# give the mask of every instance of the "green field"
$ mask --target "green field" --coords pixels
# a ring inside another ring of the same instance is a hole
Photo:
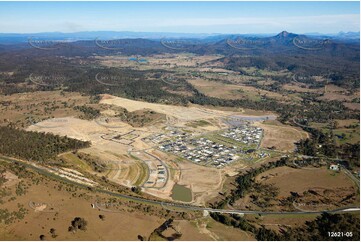
[[[227,137],[224,137],[217,133],[211,133],[201,137],[205,138],[211,140],[211,141],[219,143],[229,147],[230,146],[236,146],[241,148],[245,150],[250,149],[256,149],[257,147],[257,145],[255,144],[247,145],[243,143]]]
[[[349,143],[354,144],[360,142],[360,131],[359,126],[355,128],[338,127],[340,128],[332,129],[332,131],[335,139],[338,145],[343,144]],[[310,126],[314,128],[320,129],[325,134],[330,132],[329,124],[325,123],[311,123]]]

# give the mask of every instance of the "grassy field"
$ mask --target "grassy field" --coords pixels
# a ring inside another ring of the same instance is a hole
[[[279,167],[265,172],[256,177],[256,180],[268,184],[275,184],[280,190],[279,196],[284,197],[289,195],[291,191],[297,192],[301,194],[311,188],[319,188],[330,189],[343,188],[347,189],[354,186],[353,182],[342,172],[339,173],[329,170],[325,167],[320,168],[302,169],[296,169],[288,167]],[[267,177],[263,179],[262,177]]]
[[[221,136],[221,135],[216,132],[211,132],[213,133],[209,133],[200,137],[208,139],[210,140],[224,145],[228,147],[232,146],[245,147],[246,147],[245,144],[242,143],[230,138]],[[251,146],[248,146],[248,148],[255,148],[255,145]]]
[[[31,124],[30,120],[37,121],[54,117],[59,117],[76,116],[81,115],[81,112],[73,109],[74,106],[79,106],[90,103],[90,97],[74,92],[48,91],[28,93],[22,93],[10,95],[0,95],[0,102],[8,103],[8,105],[1,105],[0,110],[0,116],[5,118],[0,119],[0,125],[6,125],[10,122],[21,128],[27,127]],[[91,104],[90,106],[98,107],[98,105]]]
[[[255,101],[260,101],[262,96],[265,96],[281,100],[288,98],[282,96],[282,95],[275,92],[272,92],[255,88],[255,87],[243,85],[226,84],[221,82],[202,79],[192,79],[187,81],[194,86],[198,90],[204,94],[208,96],[226,99],[247,99]]]
[[[94,193],[77,187],[57,182],[40,176],[27,171],[26,177],[23,176],[14,184],[6,188],[11,193],[1,198],[9,200],[5,204],[2,204],[1,209],[6,209],[10,212],[17,211],[21,205],[26,211],[24,218],[20,217],[7,224],[0,223],[1,240],[7,239],[12,240],[16,239],[21,240],[39,240],[40,235],[44,235],[47,240],[87,240],[136,240],[138,234],[145,234],[149,233],[161,223],[160,218],[149,213],[146,215],[123,202],[118,213],[105,213],[97,209],[93,209],[90,205],[98,199],[109,199],[109,196],[100,194],[95,195]],[[74,233],[68,232],[68,228],[75,216],[83,218],[87,221],[87,231],[78,231]],[[53,237],[49,231],[53,228],[57,237]],[[22,194],[19,193],[19,183],[22,182]],[[106,216],[104,220],[99,218],[100,213]],[[29,207],[29,203],[37,205]],[[118,226],[112,226],[115,222]],[[14,197],[10,201],[9,197]]]
[[[302,129],[291,126],[284,125],[279,122],[275,120],[270,121],[265,121],[256,125],[264,129],[264,137],[261,143],[261,147],[265,148],[274,146],[277,150],[287,152],[292,152],[295,148],[295,142],[308,137],[308,134],[304,131]]]
[[[351,119],[347,120],[335,120],[337,124],[336,128],[332,129],[337,144],[344,144],[348,143],[355,144],[359,142],[360,142],[360,130],[359,121],[354,119]],[[310,126],[316,128],[320,129],[323,133],[329,133],[330,131],[330,127],[328,123],[311,123]]]
[[[259,209],[273,211],[315,211],[336,209],[342,207],[355,206],[359,206],[359,195],[357,186],[345,173],[332,171],[324,167],[317,168],[315,167],[307,167],[302,169],[285,166],[271,169],[264,172],[256,176],[254,185],[247,192],[243,198],[239,199],[233,204],[233,208],[255,210]],[[298,217],[298,215],[290,216],[296,223],[290,226],[295,226],[300,221],[304,221],[310,216],[302,217]],[[283,216],[276,220],[280,221],[283,219]],[[231,177],[228,182],[232,183]]]
[[[75,166],[76,166],[82,170],[87,171],[92,171],[92,168],[84,161],[78,158],[75,154],[71,153],[65,153],[67,154],[62,154],[60,157],[66,162]]]
[[[354,183],[347,175],[342,172],[337,172],[327,169],[327,167],[313,168],[315,167],[309,167],[301,169],[296,169],[288,167],[279,167],[262,173],[256,177],[256,181],[261,183],[278,189],[277,200],[281,201],[295,193],[300,195],[294,199],[293,205],[294,209],[309,211],[334,209],[339,207],[354,206],[359,206],[359,197],[358,190]]]
[[[133,155],[130,155],[136,162],[132,165],[129,167],[128,177],[127,175],[126,180],[128,180],[132,182],[130,183],[136,185],[134,186],[139,186],[143,184],[145,182],[148,175],[148,167],[137,157]]]
[[[192,121],[187,123],[186,125],[191,127],[194,128],[207,126],[212,125],[212,124],[205,120],[195,120],[197,121]]]
[[[1,209],[6,209],[11,212],[16,212],[22,206],[25,210],[24,218],[20,216],[8,224],[0,223],[0,240],[39,240],[41,235],[47,240],[137,240],[139,235],[148,238],[166,219],[167,213],[170,217],[176,215],[173,225],[177,232],[181,233],[181,240],[210,240],[216,238],[223,240],[253,240],[252,235],[237,229],[217,223],[208,217],[202,218],[195,216],[192,212],[188,212],[184,215],[166,212],[166,210],[158,206],[142,205],[122,199],[117,199],[104,194],[95,193],[86,189],[53,180],[29,171],[21,170],[21,179],[12,173],[12,181],[4,184],[9,192],[1,199],[8,199],[13,196],[7,203],[2,205]],[[83,218],[87,223],[85,231],[79,230],[69,233],[68,228],[75,217]],[[172,236],[172,231],[166,230],[162,235]],[[97,202],[99,209],[95,209],[90,205]],[[107,211],[102,210],[106,207],[100,204],[108,204]],[[19,186],[20,182],[22,187],[20,195]],[[180,215],[187,218],[181,219]],[[73,157],[67,157],[70,161]],[[0,185],[0,189],[5,188]]]

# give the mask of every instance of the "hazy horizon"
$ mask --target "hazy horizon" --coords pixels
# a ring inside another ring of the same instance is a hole
[[[100,31],[170,33],[208,34],[267,34],[278,33],[284,30],[294,33],[315,33],[326,34],[344,32],[360,32],[359,22],[360,18],[359,2],[353,2],[0,2],[0,33],[33,33],[56,32],[67,33]]]
[[[18,34],[22,35],[31,34],[48,34],[46,33],[53,34],[57,33],[62,34],[70,34],[83,33],[110,32],[123,33],[121,32],[138,33],[152,33],[159,34],[157,33],[180,34],[201,35],[210,35],[208,36],[217,35],[238,35],[236,34],[245,35],[275,35],[285,31],[289,33],[302,34],[317,34],[328,35],[326,34],[332,35],[342,33],[360,33],[360,30],[356,31],[343,31],[343,30],[336,32],[323,33],[321,32],[292,32],[285,29],[281,31],[277,32],[268,32],[250,33],[246,32],[232,33],[211,33],[199,32],[195,33],[183,32],[174,32],[168,31],[170,32],[160,31],[136,31],[118,30],[120,31],[114,30],[92,30],[82,31],[66,32],[62,31],[44,32],[0,32],[0,34]]]

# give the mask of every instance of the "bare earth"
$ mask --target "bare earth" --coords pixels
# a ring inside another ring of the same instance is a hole
[[[159,113],[162,113],[176,118],[182,120],[195,120],[211,118],[227,116],[228,115],[234,115],[235,112],[226,111],[222,111],[210,109],[195,107],[187,107],[171,105],[158,104],[132,100],[124,98],[112,96],[107,94],[104,94],[102,99],[100,103],[108,104],[113,105],[120,106],[125,108],[129,111],[134,111],[144,109],[144,108],[153,110]]]
[[[263,129],[264,129],[264,137],[261,143],[261,147],[265,148],[275,146],[277,150],[288,152],[294,151],[295,147],[295,142],[299,141],[300,139],[304,139],[308,137],[307,133],[299,128],[294,127],[281,124],[277,121],[263,121],[265,122],[255,124]]]
[[[110,165],[112,169],[98,175],[103,175],[112,181],[125,186],[141,186],[144,192],[165,199],[171,199],[172,189],[175,183],[186,186],[192,190],[193,195],[192,203],[203,205],[208,200],[218,195],[222,188],[224,180],[226,174],[234,174],[236,170],[245,167],[237,166],[230,166],[223,169],[219,169],[201,166],[188,161],[174,161],[178,158],[157,150],[153,143],[144,142],[143,138],[153,134],[164,133],[164,128],[166,124],[161,122],[153,125],[142,127],[133,127],[119,120],[115,120],[110,123],[106,123],[99,119],[89,121],[71,117],[49,119],[32,125],[27,130],[53,133],[91,142],[91,147],[79,151],[89,154]],[[220,120],[226,116],[245,116],[240,112],[217,110],[196,106],[187,107],[157,104],[131,100],[104,94],[101,103],[124,107],[130,111],[134,111],[146,108],[167,115],[166,123],[179,126],[196,133],[225,128]],[[276,146],[277,150],[288,151],[294,150],[294,142],[302,138],[308,137],[306,133],[295,128],[270,120],[263,123],[254,123],[265,129],[265,136],[261,147]],[[159,160],[163,161],[170,169],[164,182],[158,179],[157,166],[162,164]],[[65,158],[82,169],[92,172],[91,168],[81,161],[69,154]],[[191,127],[188,123],[195,120],[207,120],[209,126],[199,127]],[[103,111],[103,114],[111,115],[114,113]],[[121,137],[114,140],[114,137]]]

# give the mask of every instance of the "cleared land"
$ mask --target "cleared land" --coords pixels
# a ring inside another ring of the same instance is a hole
[[[311,211],[330,210],[342,207],[359,206],[359,197],[358,188],[352,179],[343,172],[333,171],[324,166],[322,167],[315,167],[311,166],[302,168],[295,168],[284,166],[268,170],[260,174],[255,177],[255,182],[247,192],[243,198],[237,200],[233,205],[227,207],[235,209],[242,209],[272,211],[301,211],[306,212]],[[297,218],[298,215],[289,215],[293,218]],[[306,218],[301,216],[299,222]],[[278,227],[275,223],[273,226]],[[289,226],[295,226],[295,224]],[[304,216],[309,217],[309,215]]]
[[[197,89],[204,94],[208,96],[227,99],[244,99],[244,98],[252,100],[260,100],[261,96],[265,96],[270,97],[281,100],[283,99],[288,100],[288,98],[281,95],[277,93],[254,88],[254,87],[244,85],[240,85],[226,84],[221,82],[211,81],[205,80],[201,78],[196,78],[198,79],[194,79],[186,80],[190,83]]]
[[[180,175],[178,184],[187,186],[191,188],[193,195],[194,200],[202,204],[208,199],[217,195],[219,190],[221,189],[223,180],[222,171],[218,169],[200,166],[189,162],[179,162],[178,165],[181,170],[181,174]]]
[[[288,167],[279,167],[262,173],[256,177],[256,180],[268,184],[275,184],[280,190],[279,197],[289,196],[291,191],[293,191],[301,194],[309,189],[315,188],[334,189],[341,188],[348,189],[354,187],[353,182],[343,173],[336,173],[333,171],[329,170],[325,167],[321,168],[299,169],[296,169]],[[263,179],[262,177],[268,177]]]
[[[57,122],[58,119],[51,119],[40,122],[29,127],[28,130],[44,132],[49,132],[82,140],[91,141],[92,144],[90,148],[83,149],[82,152],[93,155],[95,157],[99,158],[99,163],[106,163],[108,166],[107,175],[110,180],[114,181],[126,186],[139,185],[143,183],[146,170],[145,169],[146,165],[142,161],[128,155],[128,150],[139,143],[143,144],[138,148],[143,148],[144,143],[139,140],[147,133],[141,128],[136,129],[143,135],[135,135],[134,131],[132,136],[128,135],[130,131],[135,130],[129,125],[120,121],[112,123],[111,128],[107,127],[96,121],[90,121],[69,117],[67,118],[63,118],[61,123]],[[84,161],[79,160],[78,158],[71,154],[65,154],[64,158],[78,167],[89,171],[89,168]],[[128,137],[127,140],[120,140],[113,137],[123,136]]]
[[[1,213],[1,218],[11,222],[0,224],[0,240],[39,240],[41,235],[44,235],[46,240],[123,240],[134,241],[138,239],[138,235],[148,236],[166,220],[167,215],[173,214],[160,207],[143,204],[138,204],[99,193],[95,194],[89,190],[52,180],[27,170],[22,172],[21,179],[13,179],[11,187],[8,183],[0,185],[0,191],[6,191],[1,198],[9,200],[0,207],[10,213]],[[185,220],[177,217],[176,229],[187,239],[196,238],[202,240],[207,240],[211,239],[207,234],[203,234],[194,224],[193,220],[200,216],[188,212]],[[72,232],[67,231],[74,217],[84,218],[87,223],[85,231],[79,230]],[[6,177],[10,179],[17,177],[11,172],[6,171]],[[91,205],[97,203],[97,208],[93,208]],[[109,209],[104,209],[107,203]],[[16,218],[11,220],[8,216]],[[23,212],[18,212],[20,207]]]
[[[96,59],[100,64],[109,67],[126,67],[143,70],[155,69],[159,68],[163,69],[186,68],[193,67],[207,63],[207,62],[216,60],[220,58],[220,56],[216,55],[200,56],[187,53],[182,54],[170,54],[154,55],[146,57],[146,63],[138,63],[135,61],[129,61],[133,57],[125,56],[107,56],[101,57],[97,56]]]
[[[203,119],[219,117],[223,117],[223,116],[235,114],[234,112],[226,111],[222,111],[203,108],[197,107],[187,107],[171,105],[158,104],[132,100],[104,94],[102,99],[100,103],[113,105],[123,107],[132,112],[138,110],[146,108],[146,109],[150,109],[156,112],[164,114],[168,116],[171,116],[181,120],[187,121]]]
[[[360,91],[359,89],[353,90],[347,90],[347,89],[330,84],[331,85],[326,85],[324,89],[324,94],[320,97],[317,99],[324,100],[328,100],[328,101],[332,100],[336,100],[342,102],[343,102],[344,106],[351,109],[356,110],[360,110]]]
[[[210,195],[215,196],[220,188],[222,178],[221,171],[215,169],[211,169],[196,165],[189,162],[180,162],[175,165],[169,156],[158,151],[150,151],[151,146],[143,142],[142,138],[149,135],[152,132],[147,128],[134,128],[122,122],[112,123],[119,125],[119,128],[108,128],[96,122],[69,117],[70,118],[61,118],[62,122],[58,122],[54,119],[46,120],[29,127],[28,130],[48,132],[83,140],[91,141],[92,145],[90,148],[82,149],[81,152],[92,155],[99,158],[99,163],[106,163],[110,169],[96,175],[104,175],[110,180],[126,186],[141,186],[148,181],[156,182],[154,188],[149,184],[144,187],[144,191],[155,196],[167,199],[171,199],[171,191],[175,182],[191,188],[194,194],[194,201],[197,203],[202,203],[204,198]],[[161,164],[157,159],[144,153],[143,149],[164,161],[166,165],[174,167],[170,172],[169,179],[165,179],[166,185],[161,182],[157,182],[157,165]],[[137,130],[140,135],[136,137],[131,145],[122,144],[115,140],[101,138],[105,135],[111,136],[123,134],[128,134],[130,130]],[[76,157],[72,154],[63,154],[63,158],[80,169],[84,169],[89,172],[95,173],[86,162]],[[147,175],[147,169],[151,174],[149,180],[146,179]],[[160,128],[156,132],[163,132]]]
[[[104,172],[95,172],[87,162],[70,153],[60,156],[65,160],[79,169],[101,176],[106,176],[109,180],[128,187],[140,185],[145,192],[164,199],[171,199],[172,189],[176,183],[192,190],[192,202],[199,204],[205,204],[207,200],[217,196],[222,187],[225,174],[234,174],[234,170],[245,166],[241,164],[223,169],[214,169],[194,164],[156,150],[153,142],[145,142],[144,138],[154,134],[165,134],[165,127],[181,126],[185,132],[196,134],[227,127],[223,121],[224,117],[231,116],[243,117],[243,113],[224,110],[218,110],[197,106],[188,107],[141,102],[107,95],[103,95],[102,104],[107,104],[108,109],[101,112],[102,116],[93,120],[84,120],[72,117],[56,118],[46,120],[31,125],[28,130],[48,132],[82,140],[91,141],[92,146],[79,152],[89,154],[98,159],[99,163],[108,165]],[[167,116],[167,121],[160,121],[149,126],[141,127],[134,127],[114,117],[116,106],[125,108],[131,112],[136,112],[145,108]],[[158,166],[162,164],[160,160],[169,168],[169,174],[162,174],[162,171],[158,171]],[[274,133],[278,133],[276,125]]]
[[[330,170],[325,167],[317,168],[308,168],[298,169],[287,167],[279,167],[262,173],[256,177],[256,180],[262,184],[266,184],[277,188],[279,191],[277,199],[283,199],[290,196],[292,192],[300,195],[296,198],[293,204],[295,209],[308,211],[333,209],[337,207],[359,204],[358,200],[357,189],[354,183],[347,175],[342,172],[337,172]]]
[[[57,240],[136,240],[138,234],[146,234],[151,233],[153,229],[160,225],[161,221],[158,217],[150,215],[145,216],[139,212],[129,212],[133,209],[128,210],[124,207],[119,213],[105,213],[91,208],[91,204],[97,199],[89,192],[83,191],[78,191],[74,188],[66,191],[64,186],[53,181],[41,181],[37,186],[30,180],[24,178],[25,184],[33,184],[26,190],[26,194],[20,196],[16,196],[16,200],[3,204],[1,208],[11,211],[16,211],[19,203],[29,211],[24,218],[7,225],[0,224],[0,240],[39,240],[39,236],[43,234],[49,240],[52,238],[49,232],[52,227],[56,230]],[[72,220],[77,216],[85,219],[88,223],[86,232],[82,231],[78,231],[75,233],[67,232]],[[105,220],[98,219],[99,214],[105,214]],[[16,187],[12,187],[12,193],[15,194]],[[29,206],[29,202],[36,205],[34,206]],[[117,226],[112,225],[117,224]]]
[[[38,240],[42,234],[48,240],[133,240],[137,240],[138,235],[148,238],[152,232],[164,222],[168,213],[163,208],[144,205],[138,205],[122,199],[118,200],[102,194],[95,194],[88,190],[75,187],[71,185],[62,184],[25,170],[26,176],[19,180],[12,172],[6,172],[6,177],[12,180],[13,184],[6,183],[9,190],[3,199],[11,196],[10,191],[15,197],[1,208],[11,212],[17,211],[20,205],[27,210],[24,217],[7,224],[0,224],[1,240]],[[170,228],[162,233],[166,236],[171,236],[175,231],[181,233],[181,240],[211,240],[217,238],[223,240],[254,240],[252,235],[235,228],[229,227],[214,221],[208,217],[187,213],[185,219],[176,218],[172,225],[174,229]],[[84,218],[87,222],[86,231],[79,230],[69,233],[68,228],[75,217]],[[91,204],[99,204],[93,209]],[[35,176],[28,177],[31,173]],[[18,194],[21,190],[22,195]],[[47,223],[43,223],[44,219]]]
[[[283,89],[288,90],[294,91],[302,93],[315,93],[322,94],[324,92],[324,88],[309,88],[306,84],[300,83],[296,83],[294,82],[290,84],[286,84],[282,86]]]
[[[265,121],[261,123],[255,124],[263,129],[264,129],[264,138],[262,139],[261,146],[263,148],[273,147],[274,146],[276,150],[284,151],[289,153],[295,149],[295,142],[299,141],[300,139],[304,139],[308,137],[308,134],[304,131],[302,129],[290,126],[284,125],[277,121],[273,120],[271,121]]]
[[[208,218],[203,218],[195,220],[190,222],[180,221],[175,222],[176,227],[180,229],[180,231],[184,233],[184,237],[181,238],[181,240],[203,240],[202,237],[204,237],[210,240],[222,240],[220,241],[227,240],[235,241],[250,240],[256,240],[251,234],[236,228],[230,226],[226,226],[211,219],[207,217]],[[199,235],[191,233],[194,228],[195,228],[199,231]]]

